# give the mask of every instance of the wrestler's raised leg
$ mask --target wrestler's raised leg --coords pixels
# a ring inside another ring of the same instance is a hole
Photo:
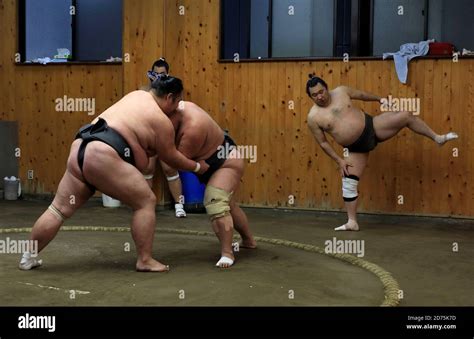
[[[156,221],[155,206],[156,208],[156,199],[155,195],[148,185],[142,174],[137,168],[122,160],[114,149],[105,143],[94,141],[89,143],[85,151],[84,172],[85,179],[103,193],[121,201],[132,208],[134,212],[131,225],[132,236],[136,246],[137,254],[136,271],[159,272],[168,271],[169,267],[157,261],[152,258],[152,251]]]
[[[358,177],[360,180],[367,165],[369,156],[369,153],[356,153],[350,152],[348,157],[344,159],[352,165],[348,170],[350,175]],[[359,231],[359,226],[357,220],[357,207],[358,197],[354,201],[345,201],[345,207],[348,215],[348,219],[347,223],[335,228],[336,231]]]
[[[401,112],[388,112],[375,116],[373,120],[376,136],[382,141],[389,139],[396,135],[399,131],[405,127],[407,127],[416,133],[427,137],[435,141],[438,145],[442,145],[448,141],[458,138],[457,134],[453,132],[441,135],[437,134],[421,119],[415,116],[410,112],[403,111]]]

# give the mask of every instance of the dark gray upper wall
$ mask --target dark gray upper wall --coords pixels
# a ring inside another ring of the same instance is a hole
[[[334,31],[333,27],[334,17],[334,4],[333,0],[274,0],[273,5],[272,49],[272,57],[294,57],[317,56],[333,56]],[[294,10],[294,15],[289,15],[289,6],[293,6]]]
[[[311,0],[301,0],[297,2],[290,0],[273,0],[272,31],[272,57],[302,57],[311,55]],[[294,15],[289,15],[289,6],[294,6]]]
[[[269,0],[260,0],[258,1],[251,1],[251,21],[250,48],[250,57],[253,58],[259,58],[257,57],[268,58],[268,37],[269,23],[267,18],[269,15]]]
[[[443,16],[443,4],[444,0],[429,0],[429,9],[428,32],[428,37],[437,41],[442,41],[443,37],[442,38]]]
[[[334,34],[334,0],[314,0],[312,4],[312,16],[311,20],[312,24],[312,37],[311,39],[312,43],[311,50],[312,56],[321,56],[325,57],[329,56],[333,56]]]
[[[71,52],[72,48],[72,34],[71,25],[72,21],[70,13],[71,0],[26,0],[25,5],[26,53],[25,58],[28,62],[34,59],[48,57],[53,58],[57,53],[57,48],[68,48]]]
[[[459,51],[463,48],[474,50],[474,1],[470,0],[443,0],[443,7],[442,36],[443,42],[450,42],[454,44]]]
[[[386,52],[397,52],[402,44],[409,43],[417,43],[424,40],[424,17],[422,13],[424,6],[424,1],[402,0],[395,1],[391,0],[374,0],[374,18],[373,41],[373,55],[378,56]],[[403,15],[398,15],[398,7],[403,5]]]
[[[83,61],[102,61],[111,57],[122,57],[122,16],[123,0],[79,0],[77,3],[77,13],[76,22],[77,26],[76,45],[77,46],[76,59]]]

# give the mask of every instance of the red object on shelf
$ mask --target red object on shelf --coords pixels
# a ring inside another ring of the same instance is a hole
[[[429,55],[452,55],[454,51],[454,45],[450,43],[433,42],[435,43],[429,43]]]

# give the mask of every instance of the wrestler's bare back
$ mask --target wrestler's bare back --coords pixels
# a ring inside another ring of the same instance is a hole
[[[330,103],[327,107],[321,107],[314,104],[308,115],[308,124],[316,125],[325,132],[331,135],[336,142],[343,146],[349,145],[356,141],[359,136],[361,135],[365,125],[364,113],[358,108],[353,106],[349,95],[342,85],[328,92],[331,98]]]
[[[168,132],[172,131],[173,127],[169,119],[163,112],[158,105],[150,92],[140,90],[129,93],[98,116],[106,120],[108,125],[118,131],[126,140],[130,146],[134,155],[136,167],[142,172],[148,164],[148,158],[158,154],[157,145],[161,136]],[[94,123],[99,119],[97,118],[92,122]]]
[[[182,101],[176,111],[170,117],[176,131],[176,141],[177,149],[186,156],[195,161],[205,160],[211,156],[223,142],[224,138],[223,130],[219,126],[209,115],[209,114],[197,105],[191,102],[186,101]]]

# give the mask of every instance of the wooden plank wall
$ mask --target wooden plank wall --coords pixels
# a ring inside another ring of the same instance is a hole
[[[124,7],[123,14],[124,18],[123,35],[123,51],[124,55],[123,70],[123,95],[140,88],[150,83],[145,73],[151,68],[154,61],[163,56],[164,34],[164,0],[123,0]],[[157,197],[160,204],[170,202],[170,195],[168,194],[166,182],[159,166],[154,179],[153,189]]]
[[[239,198],[243,204],[254,206],[288,206],[288,196],[295,196],[295,207],[337,210],[342,208],[340,178],[335,165],[318,147],[306,127],[306,116],[311,104],[305,93],[307,74],[313,72],[324,78],[331,87],[343,84],[385,96],[404,97],[419,97],[421,101],[421,117],[437,131],[446,132],[452,129],[460,134],[460,140],[440,148],[429,140],[405,130],[392,140],[381,144],[371,156],[370,163],[360,187],[361,197],[360,211],[433,215],[452,215],[473,216],[474,190],[469,181],[473,173],[473,144],[470,138],[473,127],[474,93],[474,59],[461,59],[455,64],[449,59],[411,61],[408,86],[399,84],[392,61],[372,60],[363,61],[277,62],[245,63],[218,63],[219,39],[219,0],[200,1],[192,0],[166,1],[165,12],[165,54],[172,64],[173,72],[184,79],[187,98],[205,108],[223,127],[229,129],[239,144],[258,146],[258,162],[247,165]],[[374,115],[380,113],[377,103],[359,103],[361,108]],[[453,147],[458,149],[459,157],[453,157]],[[185,15],[179,12],[179,6],[185,6]],[[294,110],[289,109],[289,101],[294,101]],[[398,204],[398,196],[403,196],[403,205]]]
[[[123,84],[124,94],[137,89],[149,83],[146,73],[151,67],[154,61],[161,57],[163,53],[164,33],[164,18],[163,14],[164,6],[164,0],[123,0],[124,6],[123,13],[124,17],[123,38],[123,52],[126,57],[127,53],[130,57],[129,62],[123,62]]]
[[[0,119],[5,120],[13,120],[14,114],[14,106],[15,96],[14,94],[15,86],[14,67],[12,67],[16,45],[15,41],[16,31],[15,21],[11,19],[14,13],[16,0],[0,0],[0,37],[1,41],[0,56]]]
[[[254,206],[288,206],[289,195],[296,197],[293,207],[337,210],[342,208],[340,178],[335,165],[318,147],[306,127],[306,116],[311,104],[305,93],[307,74],[314,71],[325,79],[331,87],[344,84],[382,95],[420,97],[422,106],[421,117],[437,131],[444,132],[452,129],[460,133],[460,140],[440,149],[430,141],[405,130],[391,141],[381,144],[371,156],[369,167],[360,186],[362,211],[430,215],[473,216],[474,190],[469,181],[473,173],[473,144],[470,137],[473,128],[474,92],[474,59],[462,59],[457,63],[444,59],[427,59],[410,62],[409,86],[401,86],[394,71],[393,61],[342,61],[234,63],[218,63],[219,39],[219,0],[124,0],[124,53],[131,53],[131,61],[122,66],[11,67],[11,53],[16,43],[14,14],[15,0],[0,0],[0,31],[3,43],[0,53],[0,90],[11,95],[1,95],[0,119],[18,119],[21,125],[20,142],[25,149],[21,163],[22,174],[32,164],[39,165],[38,154],[48,157],[47,170],[38,174],[38,182],[32,192],[53,191],[64,167],[67,151],[65,146],[59,153],[56,148],[64,139],[55,129],[49,137],[40,134],[52,120],[63,135],[70,136],[89,117],[74,113],[62,123],[49,101],[65,93],[70,96],[97,96],[97,105],[103,108],[143,83],[144,73],[156,57],[163,55],[171,62],[171,72],[184,80],[186,99],[196,102],[208,111],[240,144],[258,146],[258,162],[248,164],[238,197],[243,204]],[[360,103],[360,107],[374,115],[380,113],[377,103]],[[398,195],[403,195],[404,205],[397,204]],[[458,148],[459,157],[453,157],[453,147]],[[41,113],[42,120],[31,117]],[[294,109],[289,108],[290,101],[294,103]]]

